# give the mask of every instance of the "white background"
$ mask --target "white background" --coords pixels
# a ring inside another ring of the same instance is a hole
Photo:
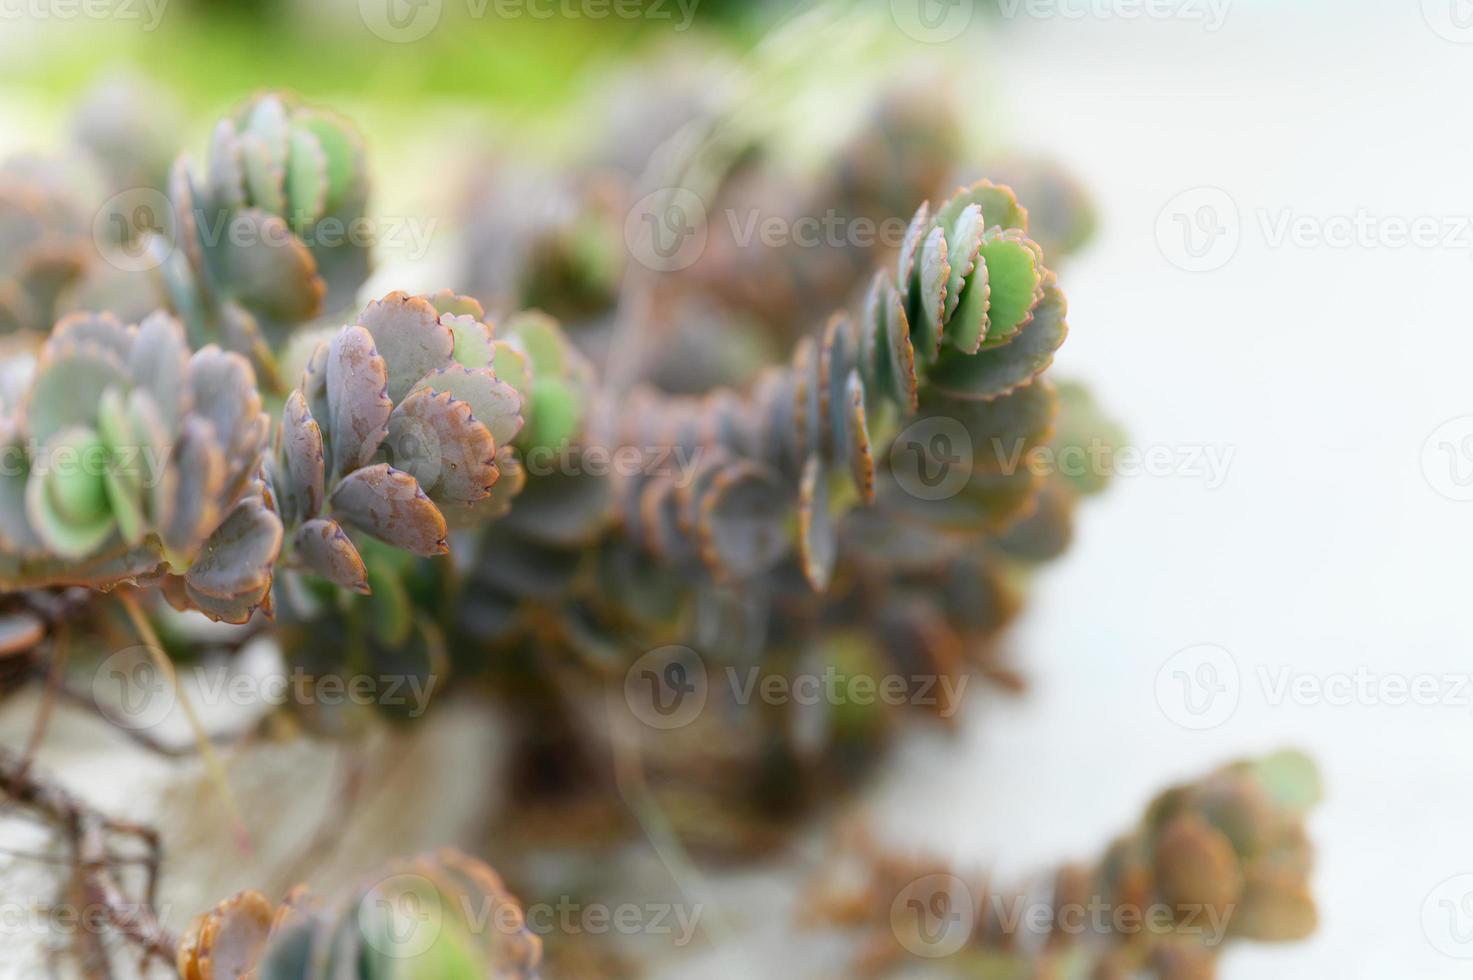
[[[1085,379],[1140,446],[1234,446],[1233,465],[1220,489],[1190,475],[1125,478],[1085,509],[1073,551],[1043,574],[1012,646],[1035,685],[1022,704],[989,698],[954,756],[918,745],[885,796],[921,842],[956,841],[957,854],[1018,872],[1065,855],[1084,857],[1128,824],[1157,786],[1243,754],[1300,745],[1321,763],[1328,795],[1311,823],[1321,859],[1314,881],[1323,923],[1308,943],[1233,949],[1224,962],[1225,977],[1466,977],[1473,965],[1442,955],[1423,934],[1422,907],[1440,881],[1473,870],[1473,709],[1466,689],[1444,706],[1273,704],[1259,671],[1329,677],[1363,668],[1381,677],[1473,674],[1469,594],[1473,504],[1445,500],[1423,475],[1422,446],[1443,421],[1473,413],[1473,249],[1466,224],[1473,211],[1473,44],[1456,44],[1434,31],[1440,1],[1334,3],[1235,2],[1218,33],[1186,20],[1021,20],[984,44],[1007,138],[1068,162],[1087,182],[1103,212],[1095,245],[1064,271],[1072,331],[1056,370]],[[1235,713],[1219,727],[1198,733],[1175,725],[1155,697],[1156,673],[1176,651],[1205,642],[1229,650],[1242,679]],[[1220,270],[1192,273],[1175,267],[1157,242],[1158,215],[1182,191],[1207,186],[1227,192],[1241,214],[1241,247]],[[1435,217],[1462,231],[1455,248],[1274,246],[1262,226],[1287,212],[1321,219],[1365,211],[1381,217]],[[937,784],[953,788],[946,807],[906,805]]]

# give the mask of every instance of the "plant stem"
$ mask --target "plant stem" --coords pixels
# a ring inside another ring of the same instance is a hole
[[[118,597],[148,651],[155,666],[169,681],[196,739],[201,757],[212,779],[216,784],[232,822],[237,844],[244,854],[252,851],[251,841],[238,805],[230,788],[226,772],[207,732],[187,696],[155,630],[131,592],[119,590]]]

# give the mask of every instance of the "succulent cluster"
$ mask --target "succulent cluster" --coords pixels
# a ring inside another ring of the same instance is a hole
[[[1200,980],[1216,975],[1215,959],[1227,941],[1239,940],[1278,942],[1300,939],[1314,930],[1317,912],[1307,884],[1313,855],[1303,827],[1307,812],[1320,796],[1314,764],[1298,752],[1289,751],[1228,765],[1196,781],[1164,791],[1149,805],[1138,827],[1112,844],[1095,865],[1065,865],[1028,888],[1007,890],[983,878],[959,873],[941,861],[886,853],[865,838],[826,870],[813,889],[817,922],[862,932],[866,938],[860,968],[867,973],[884,971],[910,955],[944,963],[964,976],[1039,976],[1101,980],[1145,976],[1169,980]],[[1035,905],[1048,908],[1046,917],[1030,913]]]
[[[289,532],[285,564],[321,576],[289,591],[278,636],[293,665],[314,673],[333,673],[353,663],[426,679],[450,668],[446,630],[458,618],[451,604],[475,592],[480,607],[512,603],[524,586],[513,542],[533,535],[538,551],[559,548],[568,532],[545,475],[526,499],[527,461],[564,459],[586,426],[594,395],[592,370],[553,321],[540,313],[517,314],[492,327],[478,302],[445,291],[425,298],[396,293],[370,304],[355,321],[318,344],[308,360],[301,387],[287,398],[276,452],[267,465],[267,482]],[[450,536],[461,533],[474,545],[474,530],[490,525],[484,534],[501,533],[508,546],[475,545],[496,575],[460,578],[440,563],[416,560],[446,553]],[[313,717],[313,727],[340,731],[346,719]],[[510,598],[494,596],[498,581],[508,588]]]
[[[174,606],[236,625],[278,616],[272,635],[288,663],[315,675],[373,668],[403,676],[464,681],[509,715],[518,790],[506,820],[545,842],[564,818],[620,833],[630,816],[617,771],[632,744],[650,799],[684,842],[732,853],[780,843],[797,813],[855,786],[917,706],[950,725],[970,674],[1018,686],[998,650],[1031,570],[1068,546],[1077,501],[1104,488],[1106,472],[1050,472],[1033,455],[1121,439],[1081,388],[1044,376],[1067,332],[1065,299],[1013,190],[983,179],[915,212],[897,246],[731,251],[718,240],[689,273],[649,278],[630,265],[617,226],[638,181],[631,173],[565,180],[567,207],[515,225],[512,262],[487,264],[501,226],[473,233],[463,267],[476,295],[393,293],[358,309],[371,254],[361,231],[369,194],[362,143],[348,122],[284,95],[261,94],[216,126],[203,171],[181,157],[169,172],[164,226],[126,227],[100,266],[68,187],[0,175],[0,331],[23,329],[0,353],[0,588],[25,593],[0,601],[0,665],[28,660],[54,624],[57,587],[153,589]],[[179,951],[179,972],[189,978],[532,977],[540,951],[497,876],[469,859],[444,853],[396,865],[326,906],[295,893],[280,907],[247,892],[198,920]],[[1094,887],[1118,903],[1189,902],[1235,908],[1234,935],[1284,939],[1312,922],[1300,817],[1310,776],[1289,756],[1230,768],[1166,795],[1096,869],[1060,873],[1058,895]],[[712,200],[788,215],[828,211],[880,221],[933,194],[959,166],[954,108],[911,98],[886,101],[818,183],[793,188],[758,140],[725,145]],[[705,707],[680,725],[614,730],[608,693],[663,647],[688,675],[750,668],[757,684],[809,675],[904,680],[897,702],[758,704],[714,683]],[[978,967],[1129,970],[1211,958],[1179,937],[1143,945],[1104,935],[1023,952],[979,922],[964,953]],[[685,352],[691,336],[732,383],[712,386],[698,367],[666,385],[627,384],[620,358]],[[1066,180],[1042,181],[1049,251],[1076,246],[1090,224]],[[156,181],[155,154],[120,151],[117,131],[93,119],[77,139],[113,161],[110,181]],[[396,914],[437,909],[434,941],[407,949]],[[489,316],[481,299],[500,310],[539,304],[577,321],[570,335],[545,311]],[[297,704],[316,731],[350,732],[344,719]],[[899,865],[876,864],[873,888],[890,888]]]
[[[924,204],[913,219],[894,274],[879,272],[856,327],[843,315],[833,317],[819,337],[800,340],[789,367],[767,369],[744,396],[721,388],[699,398],[668,399],[650,391],[628,401],[615,440],[626,448],[670,447],[679,457],[701,461],[688,480],[668,473],[627,488],[625,532],[663,560],[680,563],[696,557],[721,579],[741,581],[769,571],[792,548],[810,585],[821,592],[833,575],[841,519],[856,501],[945,528],[1000,530],[1027,509],[1039,486],[1038,476],[1025,468],[1003,474],[980,453],[971,460],[966,485],[936,500],[909,490],[890,465],[890,449],[903,420],[913,437],[933,418],[959,423],[975,448],[1019,441],[1024,452],[1049,438],[1057,401],[1048,383],[1033,384],[1066,336],[1065,304],[1038,246],[1026,237],[1027,215],[1008,189],[983,181],[950,197],[933,216]],[[904,449],[927,455],[916,463],[930,471],[950,465],[929,442],[912,438]]]
[[[800,341],[789,366],[765,368],[746,390],[718,388],[700,396],[674,396],[640,386],[594,423],[585,447],[638,462],[601,479],[584,473],[532,478],[511,514],[486,531],[458,604],[457,621],[472,642],[491,645],[521,672],[501,679],[521,702],[546,696],[572,711],[563,726],[548,726],[546,708],[537,710],[538,740],[558,739],[557,759],[599,758],[605,750],[603,691],[545,662],[548,650],[564,651],[598,678],[619,678],[638,654],[668,645],[686,649],[708,676],[753,665],[777,683],[830,670],[844,676],[941,678],[958,697],[973,669],[1010,688],[1019,680],[997,657],[997,639],[1017,611],[1027,570],[1067,547],[1076,500],[1103,487],[1107,473],[1065,474],[1033,467],[1031,452],[1119,441],[1082,389],[1039,378],[1065,334],[1063,300],[1025,232],[1027,216],[1007,189],[983,182],[958,192],[934,217],[922,207],[896,271],[879,273],[858,322],[834,316],[820,335]],[[895,705],[752,707],[713,683],[704,712],[677,729],[645,733],[642,749],[651,781],[685,838],[720,851],[767,845],[786,812],[848,787],[880,757],[897,727]],[[944,313],[947,294],[958,298],[947,325],[956,334],[965,320],[973,341],[959,348],[924,318],[931,301]],[[944,722],[952,721],[958,704],[936,696],[911,698]],[[946,262],[948,234],[968,260],[953,281]],[[946,274],[921,282],[921,252]],[[946,474],[950,485],[927,487],[926,476]]]
[[[157,213],[153,203],[163,197],[123,194],[119,206],[132,208],[122,217],[138,238],[126,255],[113,255],[82,288],[82,301],[132,309],[166,305],[185,323],[192,345],[215,342],[251,357],[267,388],[280,388],[276,358],[293,329],[322,315],[347,310],[368,274],[372,237],[365,219],[368,185],[362,140],[354,127],[337,115],[275,92],[255,97],[215,126],[203,172],[182,155],[169,173],[165,214]]]
[[[385,980],[533,980],[541,957],[540,940],[526,928],[521,907],[491,868],[458,852],[443,850],[434,854],[393,862],[328,904],[316,902],[304,885],[294,889],[278,907],[257,891],[242,892],[195,919],[178,947],[177,967],[183,980]]]
[[[137,244],[127,214],[103,206],[106,199],[119,204],[129,191],[142,192],[163,187],[178,123],[169,95],[137,79],[123,77],[111,79],[86,96],[73,118],[71,152],[53,157],[17,156],[0,165],[0,334],[22,330],[43,334],[66,312],[96,307],[87,294],[88,283],[106,269],[99,248],[132,248]],[[104,303],[123,318],[141,319],[155,304],[134,309]]]
[[[268,483],[292,535],[291,555],[338,585],[357,591],[367,590],[367,569],[342,527],[344,523],[411,553],[425,557],[447,553],[447,511],[466,521],[473,512],[505,508],[504,495],[495,493],[503,464],[511,467],[510,447],[523,425],[521,392],[497,375],[496,361],[505,373],[526,378],[526,357],[505,341],[494,341],[477,303],[448,294],[425,298],[396,293],[375,302],[312,353],[300,387],[288,397]]]
[[[124,582],[164,578],[164,592],[171,600],[221,618],[240,620],[268,600],[272,572],[281,544],[281,523],[266,504],[258,478],[270,428],[250,365],[243,357],[208,346],[190,355],[180,324],[165,313],[126,327],[108,315],[77,314],[59,322],[42,347],[16,401],[6,401],[2,432],[7,462],[0,477],[0,582],[13,589],[72,584],[107,589]]]

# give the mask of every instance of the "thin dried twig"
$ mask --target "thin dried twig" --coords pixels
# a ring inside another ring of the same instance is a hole
[[[158,960],[173,972],[177,938],[158,921],[154,908],[154,892],[160,849],[157,834],[151,829],[133,823],[109,819],[59,787],[43,781],[32,772],[27,761],[11,751],[0,749],[0,786],[16,804],[37,813],[62,832],[72,848],[75,887],[82,901],[105,911],[109,923],[143,952],[145,961]],[[141,902],[130,900],[114,872],[117,862],[108,849],[109,836],[119,834],[140,838],[149,846],[149,873],[145,899]],[[96,967],[97,949],[78,950],[88,962],[89,971]],[[106,976],[92,971],[93,976]]]

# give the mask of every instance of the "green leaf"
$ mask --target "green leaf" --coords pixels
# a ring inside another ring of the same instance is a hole
[[[993,349],[984,349],[974,356],[953,352],[943,357],[929,373],[928,382],[938,393],[961,399],[988,399],[997,397],[1029,382],[1048,367],[1067,334],[1066,305],[1063,295],[1051,284],[1045,288],[1043,300],[1012,342]]]
[[[1042,273],[1041,256],[1036,245],[1024,238],[1012,237],[992,237],[982,243],[980,260],[986,265],[990,297],[987,314],[988,323],[984,346],[993,347],[1013,339],[1041,297]]]

